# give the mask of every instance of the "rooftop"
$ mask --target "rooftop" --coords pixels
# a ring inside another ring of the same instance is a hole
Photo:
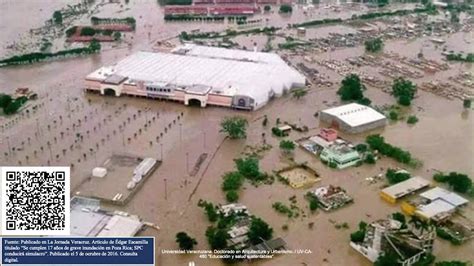
[[[414,192],[429,186],[431,182],[421,177],[415,176],[413,177],[408,179],[404,181],[386,188],[382,190],[382,192],[392,197],[397,199]]]
[[[348,104],[333,108],[324,110],[321,112],[335,116],[342,120],[345,123],[352,127],[354,127],[362,125],[381,120],[386,118],[385,116],[373,109],[367,106],[355,103]]]
[[[436,187],[432,189],[420,194],[421,197],[434,201],[437,199],[440,199],[456,207],[466,204],[470,201],[454,193],[439,187]]]
[[[267,101],[270,92],[280,95],[286,90],[297,84],[305,85],[305,77],[289,66],[277,54],[192,45],[188,44],[174,49],[173,53],[137,52],[125,58],[114,65],[103,67],[88,75],[87,79],[103,81],[112,75],[127,77],[126,83],[134,84],[138,81],[143,81],[147,84],[162,83],[173,84],[179,86],[185,86],[204,85],[212,88],[212,92],[230,95],[236,94],[250,96],[259,104]]]

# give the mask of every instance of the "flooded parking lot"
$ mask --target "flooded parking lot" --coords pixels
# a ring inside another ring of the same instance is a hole
[[[324,60],[336,60],[348,64],[346,59],[363,55],[364,51],[362,46],[307,53],[282,50],[276,52],[288,57],[292,66],[302,62],[334,82],[329,86],[313,85],[305,97],[297,100],[289,95],[273,100],[265,107],[253,113],[214,107],[187,107],[179,103],[127,97],[108,97],[84,93],[84,77],[100,66],[113,63],[137,50],[152,50],[157,41],[171,38],[185,30],[218,31],[226,28],[226,23],[163,23],[161,8],[153,1],[136,1],[127,7],[118,5],[98,11],[100,16],[131,15],[137,17],[137,32],[126,36],[123,44],[105,46],[101,54],[24,66],[0,68],[0,92],[12,93],[16,87],[29,87],[39,94],[38,100],[28,102],[27,108],[15,116],[0,116],[0,165],[72,165],[71,186],[73,196],[78,190],[78,186],[89,177],[93,168],[99,165],[113,154],[122,153],[162,159],[163,163],[148,179],[142,188],[125,207],[107,206],[135,214],[160,226],[161,231],[147,230],[141,234],[156,236],[158,265],[184,265],[191,260],[200,265],[222,265],[220,260],[201,260],[195,256],[160,255],[158,249],[176,249],[175,236],[178,231],[185,231],[198,239],[197,249],[208,249],[207,241],[204,233],[209,224],[201,209],[196,206],[199,199],[220,203],[225,203],[225,195],[221,190],[222,174],[235,168],[233,159],[242,156],[246,145],[262,145],[262,133],[266,134],[265,141],[274,147],[263,155],[260,163],[262,170],[268,172],[289,166],[288,160],[278,148],[279,140],[271,136],[271,128],[277,119],[308,126],[309,131],[304,133],[292,132],[288,139],[294,140],[319,133],[319,123],[314,113],[340,102],[336,92],[343,75],[316,62]],[[311,249],[313,254],[297,255],[280,255],[271,260],[251,262],[256,265],[371,265],[348,245],[349,235],[361,220],[371,221],[400,210],[399,206],[387,204],[380,199],[378,194],[384,182],[370,184],[364,179],[385,172],[386,168],[398,166],[393,160],[385,158],[375,164],[335,171],[301,149],[294,151],[295,162],[306,162],[323,177],[317,186],[332,185],[344,187],[354,199],[353,204],[331,213],[318,212],[310,214],[304,195],[308,189],[295,189],[278,182],[257,187],[246,183],[240,194],[240,201],[274,228],[274,236],[283,236],[291,249]],[[423,162],[423,166],[412,172],[431,180],[434,170],[457,171],[474,177],[474,167],[471,160],[474,153],[474,122],[472,110],[465,110],[458,98],[448,99],[420,89],[412,106],[406,111],[417,116],[420,121],[415,125],[409,125],[403,121],[393,122],[380,131],[388,142],[407,150]],[[459,32],[442,36],[446,44],[434,45],[427,36],[410,40],[394,40],[385,42],[385,53],[393,53],[415,59],[421,49],[425,58],[443,63],[441,46],[446,46],[448,50],[473,52],[472,34]],[[219,131],[221,118],[239,114],[250,122],[245,140],[228,140]],[[435,254],[439,260],[474,260],[469,252],[474,246],[472,241],[458,247],[437,239],[435,245]],[[29,28],[38,26],[49,16],[40,15],[26,24],[2,30],[0,56],[12,52],[6,47],[21,34],[26,34]],[[447,79],[461,73],[473,71],[472,64],[449,63],[449,69],[430,74],[421,71],[424,77],[413,78],[419,84],[433,80],[441,80],[461,86]],[[305,215],[290,220],[272,209],[272,202],[286,201],[295,194],[298,206],[306,211]],[[331,32],[342,34],[353,33],[358,29],[345,26],[307,28],[308,39],[318,36],[327,36]],[[394,104],[394,98],[379,88],[369,85],[366,94],[374,105]],[[268,15],[270,25],[280,26],[308,19],[301,9],[289,18],[282,18],[276,13]],[[12,6],[12,1],[5,1],[0,5],[12,11],[4,18],[8,23],[17,19],[14,15],[26,13],[24,4]],[[248,47],[258,41],[258,47],[264,47],[266,36],[239,36],[234,40]],[[31,12],[42,14],[60,8],[59,1],[51,1],[52,5],[32,6]],[[391,79],[377,73],[382,66],[355,68],[391,83]],[[362,142],[367,134],[347,135],[342,133],[342,137],[355,143]],[[208,155],[195,174],[190,174],[203,152]],[[332,16],[334,11],[322,9],[313,14]],[[347,222],[350,229],[336,229],[335,224]],[[262,118],[266,114],[270,125],[262,127]],[[348,11],[340,16],[350,17],[354,11]],[[474,212],[473,206],[468,206],[468,212]],[[281,229],[284,224],[288,225],[288,230]]]

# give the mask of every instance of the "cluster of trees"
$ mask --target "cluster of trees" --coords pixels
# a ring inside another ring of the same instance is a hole
[[[377,134],[375,135],[371,135],[367,136],[366,141],[369,146],[374,150],[377,150],[382,154],[392,158],[399,162],[406,164],[408,164],[412,163],[413,158],[409,152],[393,146],[392,145],[385,142],[384,137],[381,136]]]
[[[8,115],[16,113],[27,101],[27,98],[25,96],[14,99],[9,95],[7,94],[0,94],[0,108],[3,109],[4,114]]]
[[[217,207],[213,204],[210,202],[205,201],[200,199],[198,202],[198,206],[204,209],[208,218],[209,221],[211,222],[215,222],[218,220],[219,216],[218,212],[217,211]]]
[[[468,53],[465,57],[464,55],[460,53],[458,54],[451,53],[445,56],[448,61],[457,61],[473,63],[474,61],[474,53]]]
[[[395,184],[406,180],[412,177],[411,176],[407,171],[399,170],[398,171],[390,168],[388,168],[386,172],[386,177],[388,180],[390,184]]]
[[[407,80],[401,77],[395,79],[393,84],[392,87],[392,92],[395,97],[396,97],[399,104],[405,106],[409,106],[415,95],[417,90],[416,85],[409,80]]]
[[[424,8],[416,8],[412,10],[401,10],[382,12],[374,12],[365,14],[357,15],[353,15],[350,20],[356,20],[360,19],[363,20],[367,20],[387,16],[401,16],[408,15],[414,13],[429,13],[436,12],[436,8],[432,5]],[[334,23],[341,23],[345,21],[337,17],[337,19],[329,19],[315,20],[291,25],[294,27],[300,27],[313,26]],[[386,0],[381,0],[384,1]]]
[[[263,220],[259,218],[255,217],[253,217],[250,225],[248,235],[247,235],[249,239],[252,244],[258,244],[262,242],[262,238],[264,240],[270,240],[272,237],[273,233],[273,229]]]
[[[234,139],[238,139],[245,138],[246,136],[246,128],[248,123],[246,119],[242,117],[238,116],[235,116],[231,117],[225,117],[221,123],[221,128],[220,132],[225,132],[228,136],[229,138]]]
[[[226,194],[226,198],[228,202],[235,202],[238,200],[239,196],[238,191],[243,184],[244,180],[244,176],[240,173],[235,171],[233,172],[229,172],[225,174],[224,174],[223,178],[224,180],[222,184],[222,190],[227,193]]]
[[[136,20],[134,17],[118,18],[107,18],[91,17],[91,22],[93,25],[104,24],[126,24],[132,26],[134,29],[136,24]]]
[[[442,228],[441,227],[437,227],[439,228],[436,228],[436,232],[437,236],[443,239],[450,241],[452,244],[457,245],[461,245],[462,243],[459,239],[455,237],[448,232]]]
[[[53,21],[55,24],[59,24],[59,25],[63,23],[63,17],[61,11],[55,11],[53,14]]]
[[[351,241],[355,243],[362,242],[364,240],[367,228],[367,223],[363,221],[361,221],[358,226],[359,226],[359,230],[352,233],[351,232],[350,239]]]
[[[217,228],[213,226],[209,226],[205,234],[208,240],[208,242],[211,248],[221,250],[227,248],[227,241],[230,237],[225,229],[226,228]]]
[[[165,0],[165,4],[168,5],[190,5],[192,4],[192,0]]]
[[[300,23],[298,24],[294,24],[293,27],[300,27],[313,26],[326,24],[339,23],[343,22],[343,20],[339,18],[335,19],[328,19],[316,20]]]
[[[282,4],[279,9],[279,12],[282,13],[292,13],[292,6],[289,4]]]
[[[180,232],[176,234],[176,241],[181,249],[184,250],[191,250],[195,247],[194,246],[198,244],[196,240],[188,235],[188,234],[184,232]]]
[[[368,52],[374,53],[382,51],[383,49],[384,44],[381,38],[373,38],[375,39],[370,39],[365,41],[364,43],[365,47],[365,50]]]
[[[440,262],[436,262],[435,265],[436,266],[467,266],[469,265],[468,262],[456,261],[444,261]]]
[[[445,183],[447,183],[453,190],[457,192],[464,193],[469,192],[472,188],[472,181],[469,177],[468,175],[455,172],[450,172],[449,174],[439,173],[434,174],[433,179],[438,182]]]
[[[292,218],[293,216],[293,212],[291,208],[280,202],[276,202],[272,204],[273,209],[274,209],[278,212],[282,214],[284,214],[288,216],[288,218]]]
[[[294,142],[290,140],[282,140],[279,145],[280,149],[286,154],[288,154],[292,152],[295,148],[296,146]]]
[[[361,81],[358,75],[354,74],[350,74],[343,79],[341,83],[341,86],[337,92],[340,97],[342,101],[355,101],[361,104],[370,105],[371,101],[363,95],[363,91],[367,89]]]
[[[7,65],[16,65],[25,64],[43,61],[43,60],[52,59],[69,56],[70,55],[78,55],[91,54],[96,53],[100,51],[101,47],[100,43],[96,40],[92,40],[88,47],[78,48],[66,50],[59,51],[54,53],[32,53],[21,55],[11,57],[6,59],[0,60],[0,66]]]

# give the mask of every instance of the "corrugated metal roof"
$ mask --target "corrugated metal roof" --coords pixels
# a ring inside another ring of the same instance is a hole
[[[419,206],[416,212],[423,216],[427,218],[431,218],[439,214],[453,211],[456,207],[449,203],[444,201],[445,200],[438,199],[426,205]]]
[[[385,119],[387,118],[380,113],[373,109],[367,106],[355,103],[348,104],[333,108],[324,110],[322,112],[332,115],[338,118],[344,122],[352,127],[354,127]]]
[[[464,198],[453,192],[444,189],[439,187],[436,187],[419,195],[422,197],[430,200],[433,201],[437,199],[441,199],[455,206],[456,207],[463,205],[469,202],[468,200]]]
[[[416,176],[394,185],[386,188],[382,190],[382,192],[396,199],[400,198],[413,192],[417,191],[430,185],[429,181],[421,177]]]

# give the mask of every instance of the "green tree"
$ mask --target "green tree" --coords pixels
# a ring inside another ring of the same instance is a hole
[[[295,149],[295,145],[293,141],[289,140],[282,140],[279,145],[280,149],[284,151],[285,153],[289,153],[293,151]]]
[[[398,266],[400,265],[398,261],[399,259],[397,254],[391,251],[387,252],[385,252],[377,258],[377,259],[374,264],[374,266]]]
[[[232,117],[226,117],[221,123],[221,128],[220,132],[225,132],[232,139],[246,138],[246,128],[248,123],[246,119],[242,117],[236,116]]]
[[[381,7],[385,6],[389,4],[389,0],[377,0],[377,3],[379,7]]]
[[[6,94],[0,94],[0,108],[4,108],[6,107],[13,101],[11,96]]]
[[[394,96],[398,99],[398,103],[405,106],[409,106],[416,93],[417,90],[416,85],[409,80],[407,80],[401,77],[395,79],[392,88],[392,92]]]
[[[120,32],[118,32],[118,31],[114,33],[113,36],[115,41],[116,41],[120,40],[122,36]]]
[[[414,115],[412,115],[408,117],[407,122],[409,124],[415,124],[419,121],[417,117]]]
[[[376,162],[375,157],[372,153],[368,153],[365,158],[365,162],[369,164],[375,164]]]
[[[447,181],[450,186],[454,191],[462,193],[466,193],[467,192],[471,189],[472,185],[472,181],[466,174],[462,174],[454,172],[451,172],[449,175],[448,181]]]
[[[363,242],[363,241],[365,237],[365,232],[363,231],[358,230],[358,231],[351,233],[350,237],[351,241],[351,242],[355,242],[355,243],[359,242]]]
[[[435,266],[468,266],[468,264],[469,263],[460,261],[456,261],[452,260],[454,261],[445,261],[437,262],[436,261]]]
[[[264,11],[267,12],[269,12],[271,10],[271,6],[269,5],[265,5],[264,7]]]
[[[397,171],[393,169],[389,168],[388,168],[386,173],[386,177],[388,180],[390,184],[396,184],[411,178],[411,176],[408,172],[402,171]]]
[[[190,36],[189,35],[186,31],[182,31],[180,35],[180,39],[185,40],[185,41],[190,40]]]
[[[242,186],[243,182],[243,178],[244,178],[240,172],[227,172],[223,177],[224,181],[222,185],[222,188],[224,191],[237,190]]]
[[[196,246],[197,242],[194,238],[190,237],[187,233],[183,232],[180,232],[176,234],[176,241],[179,245],[180,249],[185,250],[192,250],[194,246],[195,244]]]
[[[211,203],[200,199],[198,203],[198,206],[204,209],[208,218],[209,221],[212,222],[216,222],[218,219],[219,215],[214,204]]]
[[[55,24],[62,24],[63,22],[63,17],[61,12],[59,11],[55,11],[53,14],[53,20]]]
[[[288,4],[282,4],[279,9],[279,12],[282,13],[291,13],[292,11],[292,6]]]
[[[304,97],[307,93],[308,91],[306,89],[302,88],[296,88],[298,89],[293,89],[291,92],[294,98],[299,99],[302,97]]]
[[[89,50],[93,51],[94,52],[100,51],[101,50],[101,46],[100,42],[96,39],[94,39],[90,42],[89,46]]]
[[[382,51],[384,45],[382,39],[380,38],[374,38],[376,39],[371,39],[367,40],[364,42],[365,48],[366,51],[369,52],[374,53]]]
[[[66,30],[66,32],[65,32],[67,37],[70,37],[75,34],[77,30],[77,26],[73,26]]]
[[[206,236],[210,245],[212,249],[225,249],[227,246],[227,241],[230,237],[226,231],[225,229],[219,229],[212,226],[210,226],[206,231]]]
[[[252,244],[257,244],[262,242],[262,240],[267,240],[271,239],[273,232],[273,230],[266,222],[259,218],[254,217],[252,220],[249,228],[248,237]]]
[[[234,202],[238,201],[239,197],[239,195],[237,191],[235,190],[229,190],[228,192],[227,190],[226,196],[226,200],[229,202]]]
[[[463,107],[466,108],[471,108],[471,104],[472,100],[470,99],[464,99],[463,102]]]
[[[255,179],[259,178],[261,174],[259,168],[259,161],[256,157],[250,156],[249,157],[243,158],[239,158],[234,160],[237,169],[240,174],[247,178],[251,179]]]
[[[403,214],[399,212],[396,212],[392,214],[392,219],[393,219],[400,222],[402,224],[402,228],[405,228],[406,226],[406,218]]]
[[[81,28],[81,30],[80,35],[83,36],[94,36],[97,32],[94,28],[90,27],[85,27]]]
[[[337,93],[340,97],[342,101],[356,101],[360,100],[364,98],[363,92],[366,88],[365,87],[362,83],[358,75],[354,74],[350,74],[343,79],[341,83],[341,86],[337,92]]]

